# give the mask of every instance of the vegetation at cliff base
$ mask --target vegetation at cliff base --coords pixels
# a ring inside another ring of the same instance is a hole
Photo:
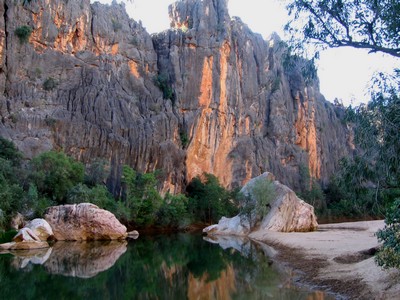
[[[35,157],[26,164],[22,164],[22,155],[12,142],[0,137],[0,228],[7,228],[12,217],[19,212],[27,218],[41,217],[46,208],[53,205],[69,204],[89,202],[114,213],[118,219],[127,224],[137,227],[150,227],[154,226],[174,228],[181,228],[196,222],[215,223],[223,216],[234,216],[237,212],[237,206],[235,200],[235,193],[228,191],[222,187],[215,176],[208,174],[194,178],[190,184],[186,195],[182,194],[173,195],[168,192],[162,197],[158,190],[160,183],[159,172],[140,173],[128,166],[123,166],[122,179],[122,193],[120,197],[114,197],[109,191],[105,183],[109,175],[108,166],[104,160],[96,160],[86,166],[61,152],[53,151],[45,152]]]

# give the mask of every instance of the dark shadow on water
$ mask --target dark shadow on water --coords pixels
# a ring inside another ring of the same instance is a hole
[[[131,242],[56,243],[52,248],[34,252],[23,252],[0,255],[0,284],[1,298],[6,299],[160,299],[325,299],[324,296],[307,291],[301,291],[293,287],[288,279],[279,274],[268,255],[268,248],[253,243],[247,239],[222,239],[205,241],[201,235],[185,234],[173,234],[171,235],[145,236]]]

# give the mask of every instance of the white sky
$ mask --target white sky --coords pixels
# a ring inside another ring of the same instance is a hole
[[[396,59],[386,55],[376,54],[368,54],[367,51],[349,48],[342,48],[338,49],[331,49],[321,52],[321,56],[318,64],[321,92],[328,100],[332,101],[336,98],[341,99],[345,105],[353,104],[354,105],[368,101],[366,93],[369,82],[374,72],[379,71],[392,71],[395,66],[400,67],[400,59]],[[287,14],[286,10],[282,4],[283,0],[229,0],[229,12],[231,16],[239,16],[254,32],[261,33],[266,39],[274,30],[284,39],[283,27],[287,20]],[[159,32],[169,28],[168,5],[176,1],[173,0],[135,0],[132,2],[126,1],[126,8],[130,16],[137,21],[142,19],[142,23],[149,33]],[[100,0],[101,3],[111,3],[113,0]]]

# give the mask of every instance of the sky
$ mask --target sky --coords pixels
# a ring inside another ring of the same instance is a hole
[[[318,74],[320,81],[320,90],[327,100],[332,101],[336,98],[343,101],[344,105],[356,105],[368,101],[367,89],[374,72],[379,72],[383,71],[388,72],[392,71],[394,67],[400,67],[400,60],[391,57],[387,55],[377,54],[369,54],[364,50],[349,48],[338,48],[325,50],[321,52],[321,56],[318,62]],[[229,0],[229,10],[230,16],[239,16],[254,32],[262,34],[265,39],[269,37],[271,33],[276,32],[280,35],[282,39],[288,39],[285,35],[283,28],[288,19],[287,12],[281,0]],[[160,32],[169,28],[168,5],[176,1],[173,0],[134,0],[132,1],[126,0],[126,7],[128,14],[137,21],[141,20],[143,25],[149,33],[153,33]],[[101,3],[111,3],[113,0],[100,0]]]

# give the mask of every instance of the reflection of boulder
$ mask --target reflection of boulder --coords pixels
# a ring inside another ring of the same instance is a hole
[[[248,257],[250,254],[251,241],[246,237],[231,236],[219,235],[216,235],[212,236],[207,236],[203,237],[204,240],[211,243],[218,244],[221,248],[225,250],[227,249],[232,248],[238,251],[245,256]]]
[[[316,230],[318,225],[316,219],[313,207],[297,197],[291,189],[277,181],[273,181],[274,194],[273,200],[268,204],[269,208],[269,212],[265,215],[259,223],[250,226],[249,216],[254,217],[258,214],[255,208],[247,214],[240,214],[233,218],[222,218],[218,224],[207,227],[202,231],[210,235],[250,235],[254,232],[266,231],[295,232],[311,231]],[[268,180],[271,181],[273,180],[273,175],[269,173],[265,173],[251,180],[242,188],[241,192],[245,197],[250,199],[249,203],[254,204],[256,198],[252,195],[252,188],[262,181]]]
[[[115,241],[103,242],[97,241],[95,242],[56,242],[53,247],[53,252],[49,259],[45,262],[44,266],[49,273],[75,277],[86,278],[94,277],[99,273],[112,267],[122,254],[126,252],[127,248],[127,241]]]
[[[75,241],[90,240],[113,240],[126,238],[127,234],[127,230],[125,226],[121,224],[111,212],[101,209],[97,206],[89,203],[81,203],[79,204],[54,206],[47,209],[44,218],[50,225],[54,233],[55,239],[60,241],[65,240]]]
[[[9,252],[14,255],[14,259],[12,263],[14,267],[18,269],[22,269],[26,267],[29,263],[41,265],[45,263],[50,256],[52,252],[52,248],[49,248],[45,249],[41,249],[27,250],[23,251],[23,250],[15,252]]]

